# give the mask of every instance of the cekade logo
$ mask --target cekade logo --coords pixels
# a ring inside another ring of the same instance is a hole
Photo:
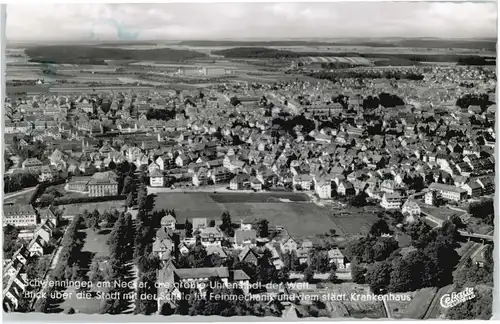
[[[450,294],[445,294],[441,297],[440,302],[441,306],[444,308],[450,308],[462,303],[463,303],[476,297],[473,288],[466,288],[463,291],[458,293],[454,292]]]

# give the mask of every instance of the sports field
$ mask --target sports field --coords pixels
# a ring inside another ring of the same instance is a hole
[[[254,193],[250,194],[236,193],[217,193],[217,194],[202,192],[186,193],[177,192],[173,193],[158,193],[155,197],[153,210],[174,209],[180,223],[184,223],[186,219],[191,219],[197,217],[205,217],[209,220],[220,220],[222,213],[228,210],[234,223],[238,223],[240,219],[263,218],[268,220],[270,224],[284,226],[293,237],[310,237],[327,232],[331,229],[335,230],[338,235],[347,237],[366,233],[373,222],[377,219],[375,214],[356,211],[346,217],[336,218],[332,216],[332,210],[327,207],[321,207],[309,201],[307,195],[296,193]]]

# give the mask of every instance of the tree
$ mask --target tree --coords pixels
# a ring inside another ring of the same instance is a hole
[[[323,250],[313,250],[310,254],[311,261],[309,267],[313,268],[316,272],[323,273],[330,271],[332,266],[329,262],[327,251]]]
[[[376,294],[383,293],[389,284],[390,283],[391,267],[390,263],[384,261],[382,262],[377,262],[369,266],[366,273],[366,281],[369,285],[371,290]]]
[[[269,223],[266,219],[262,219],[257,222],[257,235],[262,238],[267,238],[269,235]]]
[[[306,268],[304,272],[304,279],[307,283],[311,283],[313,282],[314,272],[313,268],[309,266],[309,267]]]
[[[102,281],[104,279],[102,271],[100,269],[99,264],[97,260],[93,260],[93,261],[90,268],[89,275],[89,279],[92,283],[96,283]]]
[[[129,175],[127,175],[123,181],[123,184],[122,195],[125,195],[134,191],[133,184],[134,183],[132,177]]]
[[[360,192],[352,198],[350,200],[350,204],[355,207],[362,207],[367,205],[367,199],[368,195],[363,191]]]
[[[141,184],[139,188],[137,198],[137,202],[140,210],[141,209],[145,209],[147,201],[147,190],[144,183],[141,183]]]
[[[200,243],[201,244],[196,244],[192,250],[191,250],[189,255],[188,258],[190,265],[193,268],[199,268],[204,267],[207,265],[208,261],[208,255],[206,250],[204,246]]]
[[[99,230],[99,219],[97,215],[97,217],[93,216],[89,218],[89,222],[87,226],[87,227],[91,229],[95,232]]]
[[[376,243],[372,246],[373,252],[373,257],[375,261],[381,261],[387,259],[391,254],[393,252],[399,248],[398,242],[393,238],[392,237],[386,238],[382,238],[382,237],[378,239],[377,239]]]
[[[374,223],[370,229],[370,231],[369,233],[374,236],[380,236],[383,234],[392,234],[392,231],[390,230],[388,225],[386,221],[382,219],[380,219]]]
[[[417,248],[422,248],[428,245],[429,242],[432,238],[432,232],[431,234],[432,228],[428,225],[421,221],[414,223],[410,224],[406,229],[406,233],[411,237],[412,241],[412,245]]]
[[[127,198],[125,204],[128,207],[132,207],[134,204],[134,196],[133,192],[129,192],[127,196]]]
[[[413,290],[413,282],[419,278],[412,278],[413,273],[412,268],[413,265],[411,261],[406,258],[398,258],[393,264],[393,269],[392,267],[390,282],[388,286],[388,290],[392,292],[404,292]]]
[[[209,225],[207,226],[211,227],[215,227],[215,220],[210,220]]]
[[[484,220],[486,224],[491,225],[492,227],[493,224],[494,214],[493,199],[486,199],[478,202],[474,202],[470,204],[468,210],[470,214],[474,217]]]
[[[190,223],[186,218],[185,225],[185,236],[189,238],[192,237],[193,233],[193,227],[192,223]]]
[[[338,278],[336,273],[336,269],[333,270],[332,269],[328,278],[328,282],[329,281],[333,283],[337,283],[338,282]]]
[[[351,274],[353,282],[360,284],[364,284],[365,282],[365,278],[366,268],[365,268],[360,265],[359,264],[357,260],[355,258],[351,264]]]
[[[220,227],[222,231],[226,234],[226,236],[230,237],[234,236],[234,230],[233,225],[230,214],[227,212],[223,212],[222,216],[221,217],[222,223]]]
[[[3,240],[3,245],[4,257],[6,258],[10,258],[15,251],[19,248],[18,244],[15,244],[19,242],[18,241],[19,230],[15,227],[10,224],[7,224],[3,229],[4,233]]]

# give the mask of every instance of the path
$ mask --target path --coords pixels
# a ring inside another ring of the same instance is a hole
[[[383,307],[384,307],[387,317],[388,318],[392,318],[392,315],[386,299],[387,298],[382,298]]]
[[[14,193],[5,194],[4,197],[4,201],[11,198],[15,197],[19,195],[24,194],[28,192],[32,191],[37,187],[29,187],[31,188],[24,189],[20,191],[18,191]]]

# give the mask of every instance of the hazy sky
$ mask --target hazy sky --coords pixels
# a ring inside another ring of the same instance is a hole
[[[13,41],[105,40],[133,39],[140,40],[243,38],[305,38],[309,37],[332,38],[355,37],[444,37],[458,38],[496,37],[497,3],[443,3],[413,2],[403,3],[389,2],[367,3],[338,3],[244,3],[178,4],[7,4],[7,39]]]

